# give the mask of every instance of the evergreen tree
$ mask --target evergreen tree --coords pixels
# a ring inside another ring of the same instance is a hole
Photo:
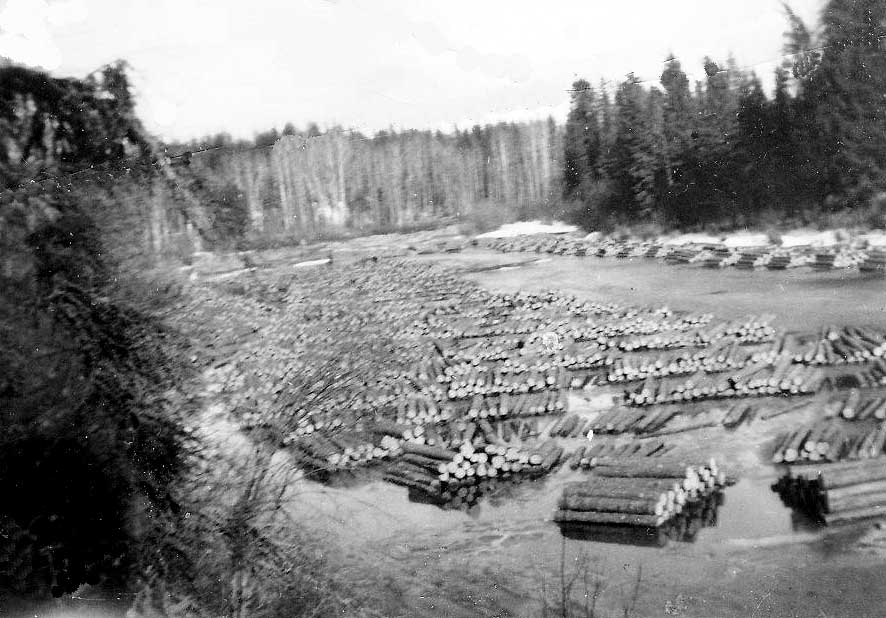
[[[662,199],[663,208],[669,216],[682,208],[680,201],[687,191],[687,166],[693,142],[692,138],[694,121],[694,105],[689,87],[689,81],[678,60],[670,57],[660,79],[665,91],[663,109],[663,161],[666,185]]]
[[[886,108],[884,101],[886,83],[886,4],[880,0],[831,0],[824,10],[821,59],[814,71],[805,77],[804,87],[816,110],[819,128],[827,140],[825,154],[833,154],[829,190],[842,194],[852,203],[864,202],[876,193],[886,190]]]
[[[601,143],[600,129],[594,90],[587,81],[580,79],[573,83],[571,108],[567,118],[565,130],[564,165],[564,190],[566,195],[581,197],[581,189],[584,184],[597,178]]]
[[[746,216],[756,213],[764,206],[772,173],[771,167],[772,159],[771,119],[770,108],[759,79],[754,74],[743,89],[739,101],[737,116],[737,134],[735,139],[733,156],[741,189],[738,195],[741,212]]]
[[[654,195],[648,189],[650,179],[654,177],[654,169],[650,169],[645,132],[648,127],[646,116],[645,93],[638,79],[631,73],[620,85],[615,97],[616,114],[615,119],[614,138],[607,164],[607,172],[613,184],[611,202],[613,213],[617,219],[635,219],[649,214],[653,205]]]

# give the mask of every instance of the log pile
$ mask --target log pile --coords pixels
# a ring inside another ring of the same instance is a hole
[[[660,440],[652,440],[644,442],[636,441],[619,444],[598,439],[591,443],[577,448],[568,458],[567,462],[570,469],[590,470],[600,464],[617,458],[632,457],[649,457],[653,458],[664,457],[674,449],[676,445],[666,443]]]
[[[787,506],[804,512],[828,525],[832,525],[884,516],[886,512],[886,458],[880,457],[863,461],[817,465],[793,466],[773,487]]]
[[[831,326],[823,329],[818,340],[813,342],[804,350],[794,354],[794,362],[810,365],[835,365],[865,363],[875,361],[886,356],[886,334],[881,330],[864,327],[851,327],[847,326],[840,328]]]
[[[648,247],[642,256],[652,259],[659,257],[662,251],[662,245],[655,243],[651,243]]]
[[[814,270],[821,271],[829,271],[835,267],[836,254],[830,251],[820,251],[815,253],[814,260],[811,265]]]
[[[708,255],[703,262],[703,266],[707,268],[721,268],[726,265],[725,262],[731,255],[731,251],[728,247],[722,246],[718,246],[711,249]]]
[[[825,377],[820,370],[813,367],[786,364],[782,366],[757,363],[751,365],[724,379],[716,379],[701,372],[686,381],[678,382],[648,378],[638,389],[625,391],[625,402],[632,406],[645,406],[684,402],[761,396],[814,394],[822,387]]]
[[[402,443],[402,455],[388,467],[383,479],[389,482],[407,487],[423,494],[430,500],[456,508],[471,505],[497,485],[488,481],[516,480],[520,478],[531,478],[549,473],[561,463],[563,449],[553,440],[548,440],[531,449],[523,449],[501,445],[487,445],[477,449],[469,442],[462,443],[458,449],[454,450],[406,442]]]
[[[674,247],[667,251],[664,258],[665,263],[670,265],[679,264],[688,264],[699,252],[699,248],[688,246],[682,247]]]
[[[564,489],[553,517],[556,523],[608,524],[657,528],[683,511],[684,506],[714,492],[725,485],[726,479],[714,460],[700,464],[690,464],[683,461],[640,458],[606,460],[595,467],[593,476],[583,481],[568,484]]]
[[[771,255],[769,259],[765,264],[767,269],[772,270],[784,270],[791,266],[793,259],[789,253],[779,252]]]
[[[574,539],[608,543],[617,543],[644,546],[664,547],[670,542],[690,543],[695,541],[699,532],[704,528],[717,526],[719,507],[723,505],[724,495],[719,490],[697,500],[685,503],[682,512],[667,521],[657,528],[652,528],[607,524],[572,523],[566,522],[560,524],[561,533],[565,537]]]
[[[773,463],[786,463],[823,461],[834,462],[880,458],[886,450],[886,421],[881,420],[875,424],[863,423],[850,425],[840,420],[826,417],[811,424],[799,427],[782,435],[777,439],[772,458]]]
[[[810,255],[809,248],[800,246],[784,248],[772,244],[751,248],[736,249],[720,245],[704,246],[690,243],[685,245],[667,247],[657,243],[650,243],[636,239],[620,240],[605,238],[593,241],[567,237],[528,236],[514,239],[498,239],[483,245],[502,252],[525,251],[542,251],[566,255],[592,255],[600,257],[619,257],[644,256],[648,258],[661,258],[667,264],[684,264],[698,262],[709,268],[732,266],[744,269],[751,269],[764,266],[773,270],[781,270],[792,267],[809,266],[814,270],[827,271],[837,268],[858,268],[866,272],[886,272],[886,251],[878,248],[870,249],[847,244],[825,249],[819,249]]]
[[[739,269],[752,269],[761,264],[766,255],[761,248],[744,250],[739,253],[739,260],[733,265]]]
[[[859,271],[866,273],[873,273],[882,274],[886,273],[886,249],[882,248],[874,248],[867,250],[867,256],[865,260],[859,264]]]
[[[748,347],[740,346],[738,341],[723,340],[721,344],[715,344],[704,350],[692,353],[683,351],[672,353],[659,354],[653,357],[614,359],[606,379],[612,383],[630,382],[650,378],[664,378],[676,376],[694,374],[700,371],[707,373],[717,373],[732,370],[742,369],[752,364],[775,362],[777,351],[773,349],[750,351]]]

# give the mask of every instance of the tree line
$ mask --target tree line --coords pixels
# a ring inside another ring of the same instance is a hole
[[[187,152],[189,174],[218,208],[229,214],[222,218],[232,223],[229,236],[288,240],[314,240],[346,229],[359,232],[388,231],[468,217],[487,204],[514,217],[547,210],[560,201],[560,166],[556,163],[562,148],[562,129],[551,120],[526,123],[503,123],[447,134],[437,131],[382,131],[371,137],[336,127],[321,132],[315,124],[300,132],[290,126],[279,135],[275,130],[257,135],[254,142],[231,142],[223,135],[169,146],[169,153]]]
[[[371,137],[337,127],[322,130],[314,123],[302,131],[291,124],[260,133],[252,140],[235,140],[225,134],[168,146],[171,153],[190,152],[190,172],[221,238],[263,240],[312,240],[340,232],[389,231],[492,212],[501,220],[523,216],[566,216],[592,230],[627,223],[652,223],[664,228],[733,228],[772,222],[819,225],[849,212],[852,223],[877,226],[886,224],[886,135],[883,94],[886,88],[886,5],[875,0],[831,0],[823,9],[820,32],[813,33],[786,4],[787,26],[784,61],[775,69],[773,92],[767,93],[759,76],[738,66],[732,57],[721,63],[705,57],[703,79],[692,82],[677,57],[668,58],[658,81],[651,85],[630,74],[614,88],[581,79],[572,84],[570,110],[564,126],[548,121],[477,126],[447,134],[428,131],[383,131]]]
[[[678,59],[668,58],[658,85],[647,86],[631,74],[611,93],[582,79],[574,82],[564,138],[564,196],[578,204],[577,218],[591,228],[627,222],[653,222],[665,227],[689,228],[706,225],[745,226],[767,215],[779,220],[816,221],[828,213],[848,209],[866,213],[869,224],[883,226],[886,197],[886,4],[873,0],[831,0],[824,9],[821,32],[816,37],[787,5],[788,26],[785,61],[776,68],[774,94],[767,96],[757,74],[740,69],[732,58],[721,64],[705,58],[703,79],[692,84]]]

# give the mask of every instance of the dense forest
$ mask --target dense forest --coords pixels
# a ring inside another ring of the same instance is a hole
[[[236,143],[222,135],[188,145],[171,145],[170,153],[198,152],[188,157],[191,172],[203,188],[226,198],[221,200],[230,211],[239,198],[240,209],[249,215],[240,217],[245,237],[311,240],[347,229],[364,233],[405,228],[472,216],[479,210],[495,208],[501,220],[550,210],[561,201],[562,131],[552,120],[519,124],[500,124],[447,134],[427,131],[383,131],[370,138],[336,127],[321,133],[315,126],[302,133],[288,126],[279,137],[275,131],[257,136],[254,143]]]
[[[183,382],[189,373],[174,353],[186,345],[138,311],[136,295],[128,295],[117,282],[119,262],[109,257],[107,247],[116,244],[106,228],[96,223],[117,204],[111,184],[146,188],[161,178],[151,144],[136,117],[124,64],[105,67],[84,80],[53,78],[23,67],[0,67],[0,172],[5,190],[0,208],[0,335],[4,352],[0,360],[0,416],[4,429],[0,442],[0,491],[4,497],[0,517],[0,593],[60,596],[75,591],[82,582],[124,584],[147,566],[145,544],[162,549],[155,536],[177,507],[169,491],[182,462],[180,425],[158,394]],[[118,169],[122,160],[128,168],[116,176],[105,173],[89,174],[90,183],[75,183],[69,175],[109,165]]]
[[[185,144],[169,144],[171,153],[196,152],[189,158],[193,172],[227,212],[240,212],[232,232],[246,239],[310,240],[345,230],[364,232],[405,228],[448,218],[499,220],[523,216],[567,217],[589,229],[609,229],[616,224],[654,224],[655,229],[726,228],[768,225],[884,225],[886,177],[886,134],[882,94],[886,89],[886,5],[872,0],[835,0],[826,6],[819,31],[813,32],[787,7],[785,55],[775,71],[773,91],[768,92],[753,68],[741,68],[731,57],[722,63],[703,59],[704,79],[692,84],[679,59],[670,57],[658,81],[645,83],[632,74],[616,86],[579,79],[571,87],[571,108],[564,126],[550,121],[484,126],[447,134],[425,131],[384,131],[370,138],[335,127],[322,132],[315,124],[302,131],[291,124],[237,142],[223,134]]]
[[[614,222],[654,222],[669,228],[714,224],[730,227],[754,224],[763,215],[774,221],[817,222],[827,213],[845,209],[863,211],[869,225],[883,226],[886,203],[886,130],[886,4],[872,0],[834,0],[825,9],[821,33],[816,37],[788,7],[789,26],[784,63],[776,69],[774,94],[768,98],[757,75],[739,68],[731,58],[723,66],[708,58],[704,62],[705,80],[691,84],[678,59],[669,58],[658,85],[647,86],[630,74],[612,96],[581,79],[573,83],[571,108],[565,130],[565,195],[585,206],[580,220],[592,227]]]
[[[170,271],[145,271],[157,256],[150,255],[157,204],[165,206],[164,218],[192,231],[194,244],[219,242],[196,183],[179,174],[136,117],[125,63],[103,67],[85,79],[55,78],[38,71],[9,64],[0,67],[0,333],[0,421],[3,427],[0,443],[0,603],[3,613],[30,614],[54,597],[67,599],[84,584],[94,585],[93,593],[128,605],[133,616],[338,615],[338,597],[330,591],[337,578],[298,527],[269,531],[262,500],[269,466],[261,458],[241,457],[242,474],[227,467],[211,498],[205,498],[207,460],[212,456],[187,427],[201,410],[198,382],[203,350],[159,317],[187,298]]]

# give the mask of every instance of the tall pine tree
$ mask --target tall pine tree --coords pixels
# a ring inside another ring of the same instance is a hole
[[[595,93],[587,81],[580,79],[573,83],[571,108],[567,118],[565,130],[564,164],[564,187],[567,197],[577,197],[583,200],[582,187],[597,178],[601,146],[600,124],[596,107]]]
[[[828,141],[828,153],[834,153],[832,172],[833,185],[829,188],[843,195],[850,204],[864,202],[876,193],[886,191],[886,80],[886,3],[881,0],[830,0],[823,13],[822,55],[817,67],[805,80],[806,94],[814,103],[820,128]]]

